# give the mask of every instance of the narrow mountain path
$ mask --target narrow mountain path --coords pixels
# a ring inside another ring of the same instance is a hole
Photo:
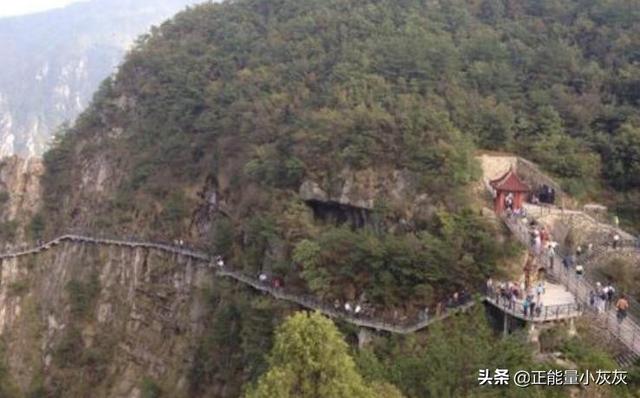
[[[78,244],[92,244],[123,247],[134,249],[140,248],[151,249],[186,257],[196,260],[205,266],[214,269],[217,275],[230,278],[254,289],[268,294],[279,300],[287,301],[308,309],[318,311],[329,317],[339,319],[356,326],[399,334],[410,334],[425,328],[434,323],[447,318],[452,315],[467,310],[476,303],[472,300],[468,301],[456,307],[450,308],[440,315],[421,319],[391,322],[376,318],[372,318],[362,314],[357,315],[352,312],[341,311],[313,297],[291,294],[286,292],[281,288],[277,288],[234,270],[226,265],[220,266],[216,264],[216,257],[200,251],[185,247],[153,242],[100,238],[82,235],[66,234],[35,247],[10,253],[0,254],[0,263],[5,260],[39,254],[55,248],[65,243]]]

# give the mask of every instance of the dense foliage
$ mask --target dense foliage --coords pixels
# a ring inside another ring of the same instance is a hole
[[[505,250],[494,238],[499,233],[466,209],[468,183],[479,177],[472,150],[477,136],[457,127],[455,113],[444,100],[448,84],[462,84],[457,45],[443,24],[430,22],[436,10],[419,2],[293,2],[243,1],[195,7],[141,38],[115,77],[105,81],[91,106],[45,156],[47,171],[43,181],[49,233],[79,223],[83,228],[121,234],[136,231],[156,239],[176,239],[189,235],[252,274],[265,271],[284,277],[289,286],[317,291],[331,286],[367,292],[374,304],[389,306],[411,299],[430,303],[442,294],[465,288],[472,289],[493,273]],[[341,181],[344,170],[403,171],[406,184],[422,198],[425,211],[419,215],[385,206],[385,197],[376,198],[374,216],[386,227],[351,231],[315,220],[296,192],[304,180],[316,181],[329,191]],[[316,245],[327,253],[339,239],[342,252],[316,259],[317,269],[309,261],[291,262],[292,253]],[[94,194],[89,187],[96,177],[88,177],[87,164],[100,168],[105,161],[116,169]],[[220,208],[216,214],[206,213],[205,228],[194,228],[208,195],[214,190]],[[330,276],[318,279],[317,270]],[[394,227],[402,219],[406,228]],[[433,284],[443,282],[435,293]]]
[[[616,188],[608,200],[626,200],[623,211],[635,212],[639,195],[640,124],[639,105],[640,4],[631,1],[559,0],[241,0],[199,6],[185,12],[140,39],[116,75],[103,83],[91,106],[45,156],[46,170],[43,183],[46,208],[33,225],[34,233],[51,234],[72,226],[115,233],[138,233],[154,239],[186,239],[223,255],[236,267],[254,275],[261,272],[282,276],[287,289],[313,292],[327,299],[365,299],[387,309],[409,304],[425,306],[457,290],[477,288],[513,249],[500,239],[501,234],[472,208],[468,184],[479,176],[472,152],[477,148],[515,151],[525,155],[559,178],[571,193],[588,197],[605,187]],[[428,334],[432,345],[385,342],[361,373],[396,384],[408,397],[496,395],[477,388],[477,368],[534,366],[522,339],[494,341],[485,322],[477,316],[438,327]],[[238,395],[239,385],[262,377],[251,394],[259,396],[294,388],[293,370],[284,367],[277,350],[296,341],[276,338],[268,371],[263,356],[272,341],[271,307],[233,301],[217,307],[206,335],[197,347],[189,381],[194,396],[210,393],[210,386],[234,379],[224,396]],[[386,206],[387,191],[366,214],[377,222],[358,229],[317,219],[298,193],[303,181],[315,181],[331,195],[346,171],[402,171],[428,211],[418,214]],[[532,389],[504,392],[533,396],[540,391]],[[340,346],[338,336],[332,332],[330,340]]]
[[[397,392],[390,394],[392,387],[385,388],[388,395],[378,395],[381,391],[365,384],[362,378],[357,371],[355,363],[348,353],[348,347],[337,329],[330,320],[317,313],[298,313],[288,318],[279,328],[274,339],[274,346],[269,359],[270,367],[254,387],[246,394],[247,398],[269,398],[274,397],[289,398],[312,398],[319,397],[352,398],[401,398],[401,394]]]
[[[378,340],[368,348],[357,352],[356,361],[366,380],[391,383],[399,387],[403,394],[409,398],[453,397],[564,397],[572,395],[571,389],[560,386],[530,386],[526,388],[517,387],[512,382],[509,386],[479,385],[478,379],[479,369],[508,369],[511,375],[520,370],[578,369],[616,369],[612,357],[603,350],[609,343],[602,341],[601,335],[592,335],[581,328],[577,337],[568,337],[566,325],[557,325],[552,329],[545,329],[542,335],[551,330],[557,335],[556,346],[543,348],[543,353],[563,352],[571,363],[555,362],[550,355],[547,362],[533,356],[534,348],[525,331],[512,334],[505,338],[493,332],[482,307],[476,307],[469,313],[431,326],[425,333],[407,337],[395,337]],[[637,372],[637,367],[631,367],[629,386],[600,386],[593,383],[582,391],[588,396],[609,397],[636,397],[638,390],[637,383],[630,378]]]

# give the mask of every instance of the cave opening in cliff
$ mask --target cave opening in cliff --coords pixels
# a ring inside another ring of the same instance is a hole
[[[306,203],[312,210],[316,220],[326,223],[331,223],[337,226],[342,225],[347,225],[354,229],[361,229],[371,223],[371,210],[364,208],[341,203],[333,201],[307,200]]]

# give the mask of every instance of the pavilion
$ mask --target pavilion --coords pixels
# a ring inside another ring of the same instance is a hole
[[[490,181],[490,185],[496,192],[494,207],[496,213],[501,214],[506,208],[506,204],[508,197],[512,202],[512,210],[517,210],[522,208],[525,198],[531,190],[529,186],[524,183],[517,175],[512,166],[505,174],[498,178]]]

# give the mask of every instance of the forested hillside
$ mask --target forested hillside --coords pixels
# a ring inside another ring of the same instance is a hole
[[[422,1],[418,0],[240,0],[194,7],[140,38],[114,78],[104,81],[91,106],[45,155],[44,208],[34,219],[33,237],[51,236],[70,229],[160,240],[181,240],[224,256],[230,265],[252,275],[264,273],[284,284],[288,291],[310,294],[330,302],[363,301],[377,316],[409,316],[458,292],[476,291],[518,252],[518,247],[482,215],[469,185],[479,177],[474,149],[509,150],[525,155],[559,178],[571,194],[587,199],[600,196],[632,214],[640,202],[640,117],[639,108],[640,3],[631,1],[547,0]],[[444,328],[408,340],[382,339],[358,366],[367,379],[394,383],[406,396],[480,396],[470,369],[481,363],[534,367],[526,349],[517,340],[502,341],[499,352],[492,351],[489,328],[479,318],[473,323],[455,322],[449,335]],[[215,396],[233,396],[267,371],[263,359],[273,336],[272,304],[247,304],[244,295],[234,296],[230,287],[214,294],[209,322],[211,334],[201,340],[190,372],[194,396],[215,390]],[[602,354],[582,351],[566,343],[578,363],[609,364]],[[425,348],[424,338],[440,341],[444,351]],[[452,371],[460,377],[455,383],[439,379]],[[459,347],[476,349],[449,357]],[[253,324],[242,314],[257,318]]]

